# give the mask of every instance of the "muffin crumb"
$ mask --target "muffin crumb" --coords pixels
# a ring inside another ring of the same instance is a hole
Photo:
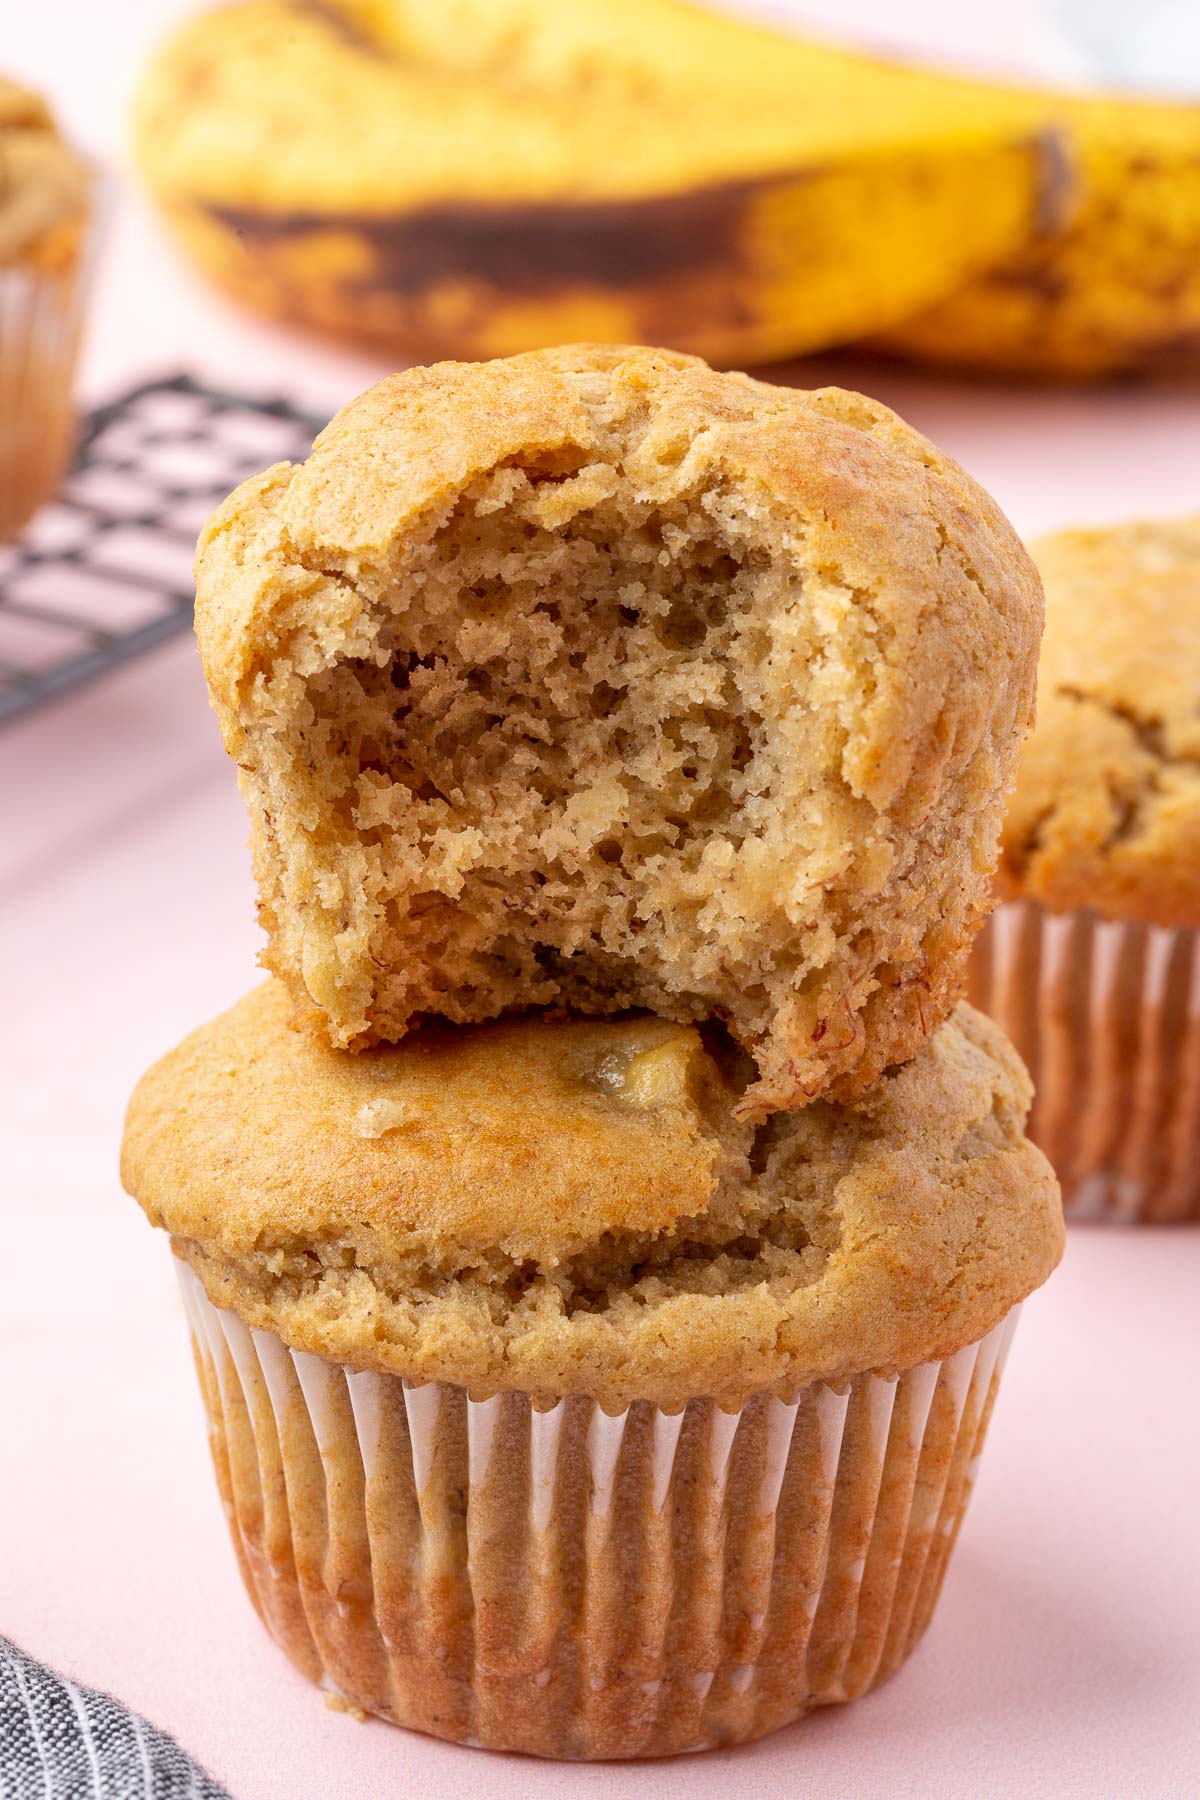
[[[381,1097],[363,1102],[354,1115],[354,1131],[356,1136],[365,1139],[376,1139],[416,1123],[409,1108],[399,1101]]]

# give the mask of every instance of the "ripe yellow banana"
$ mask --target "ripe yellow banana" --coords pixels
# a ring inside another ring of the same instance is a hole
[[[990,372],[1049,378],[1085,379],[1131,373],[1200,374],[1200,107],[1107,98],[1059,99],[1049,102],[1056,122],[1067,135],[1076,172],[1077,201],[1066,224],[999,262],[891,333],[884,346],[929,360]],[[1020,119],[1044,121],[1048,97],[994,92],[987,99],[1017,129]]]
[[[768,360],[889,329],[1019,251],[1059,216],[1067,199],[1056,142],[1031,105],[1018,117],[989,118],[975,86],[803,43],[668,0],[276,0],[250,0],[199,18],[170,40],[145,78],[136,110],[136,142],[142,169],[177,234],[216,278],[259,308],[408,354],[495,355],[570,338],[668,343],[720,362]]]

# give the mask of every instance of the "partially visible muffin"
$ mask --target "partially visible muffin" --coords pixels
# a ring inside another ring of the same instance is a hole
[[[43,100],[0,77],[0,539],[17,531],[57,486],[67,465],[73,429],[71,391],[82,312],[82,290],[93,180],[86,164],[63,140]]]
[[[1173,1218],[1200,1214],[1200,623],[1200,518],[1057,533],[1032,547],[1045,583],[1047,609],[1036,727],[1026,746],[1003,837],[998,889],[1007,902],[992,920],[972,962],[971,995],[1005,1026],[1034,1074],[1037,1096],[1030,1132],[1056,1163],[1069,1211],[1110,1217]]]
[[[55,267],[75,250],[88,209],[91,181],[85,164],[64,142],[45,103],[39,96],[0,77],[0,267],[21,261]]]
[[[649,1018],[507,1021],[479,1027],[429,1027],[399,1045],[342,1053],[292,1025],[286,993],[273,981],[185,1041],[142,1079],[128,1110],[122,1177],[181,1257],[217,1472],[247,1586],[269,1629],[301,1669],[357,1706],[444,1737],[556,1756],[654,1755],[757,1736],[821,1704],[851,1699],[897,1668],[927,1626],[967,1500],[1016,1305],[1058,1262],[1063,1232],[1054,1176],[1021,1132],[1030,1089],[1022,1068],[992,1025],[962,1007],[909,1062],[852,1107],[821,1101],[755,1129],[737,1114],[746,1063],[715,1035]]]
[[[213,700],[249,806],[269,965],[340,1047],[399,1039],[427,1014],[465,1022],[555,1003],[598,1014],[643,1006],[678,1022],[721,1017],[759,1066],[741,1105],[748,1116],[863,1092],[886,1067],[912,1055],[954,1004],[990,882],[1001,811],[1031,707],[1042,603],[1036,572],[997,507],[952,463],[884,408],[853,393],[779,389],[663,351],[580,345],[481,365],[444,364],[391,377],[341,412],[301,466],[280,465],[237,489],[204,531],[197,560],[197,630]]]
[[[1105,529],[1063,531],[1032,546],[1048,599],[1039,681],[1037,726],[1026,747],[1003,831],[999,889],[1007,897],[1032,899],[1059,913],[1086,906],[1109,918],[1137,919],[1160,926],[1200,927],[1200,516],[1172,522],[1142,522]]]

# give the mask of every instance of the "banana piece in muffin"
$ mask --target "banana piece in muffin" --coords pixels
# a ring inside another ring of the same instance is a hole
[[[577,345],[480,365],[444,364],[392,376],[343,410],[301,466],[279,465],[238,488],[205,529],[197,560],[197,628],[210,692],[249,807],[268,964],[338,1047],[398,1040],[427,1014],[467,1023],[538,1005],[602,1014],[643,1007],[678,1023],[720,1017],[758,1065],[740,1106],[748,1118],[828,1095],[849,1100],[917,1049],[957,1001],[965,956],[986,904],[1003,802],[1031,711],[1042,605],[1037,572],[998,508],[960,469],[886,409],[854,393],[777,388],[667,351]]]

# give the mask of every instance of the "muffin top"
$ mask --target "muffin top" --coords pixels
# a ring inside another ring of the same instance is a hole
[[[1173,927],[1200,928],[1200,516],[1172,522],[1132,523],[1111,529],[1069,530],[1048,537],[1032,547],[1046,586],[1046,628],[1039,678],[1037,725],[1025,747],[1016,791],[1004,828],[1000,888],[1005,897],[1030,897],[1056,912],[1089,907],[1102,915]]]
[[[0,266],[43,253],[65,228],[75,230],[86,211],[91,180],[85,163],[64,142],[45,103],[36,95],[0,77]]]
[[[1031,710],[1042,609],[1037,573],[995,504],[953,463],[886,409],[852,392],[779,388],[666,351],[578,344],[482,364],[447,363],[394,375],[347,407],[321,435],[304,465],[280,465],[238,488],[203,533],[197,561],[197,630],[210,691],[249,805],[268,964],[340,1047],[399,1040],[425,1014],[474,1023],[535,1004],[600,1014],[642,1008],[686,1023],[718,1016],[754,1058],[760,1073],[739,1104],[758,1116],[824,1095],[849,1100],[914,1051],[957,1001],[966,953],[990,891],[1003,802]]]
[[[1014,1054],[991,1023],[962,1006],[913,1059],[852,1106],[819,1103],[756,1128],[737,1118],[736,1099],[749,1070],[724,1036],[646,1017],[585,1021],[542,1014],[463,1030],[428,1026],[398,1046],[335,1053],[293,1024],[282,985],[270,981],[182,1044],[145,1075],[129,1104],[122,1177],[153,1223],[166,1227],[214,1301],[299,1348],[360,1367],[461,1384],[478,1396],[508,1388],[589,1395],[616,1409],[639,1397],[673,1408],[700,1394],[734,1405],[750,1392],[915,1365],[975,1341],[1048,1274],[1061,1253],[1058,1189],[1046,1162],[1022,1135],[1030,1084]]]

